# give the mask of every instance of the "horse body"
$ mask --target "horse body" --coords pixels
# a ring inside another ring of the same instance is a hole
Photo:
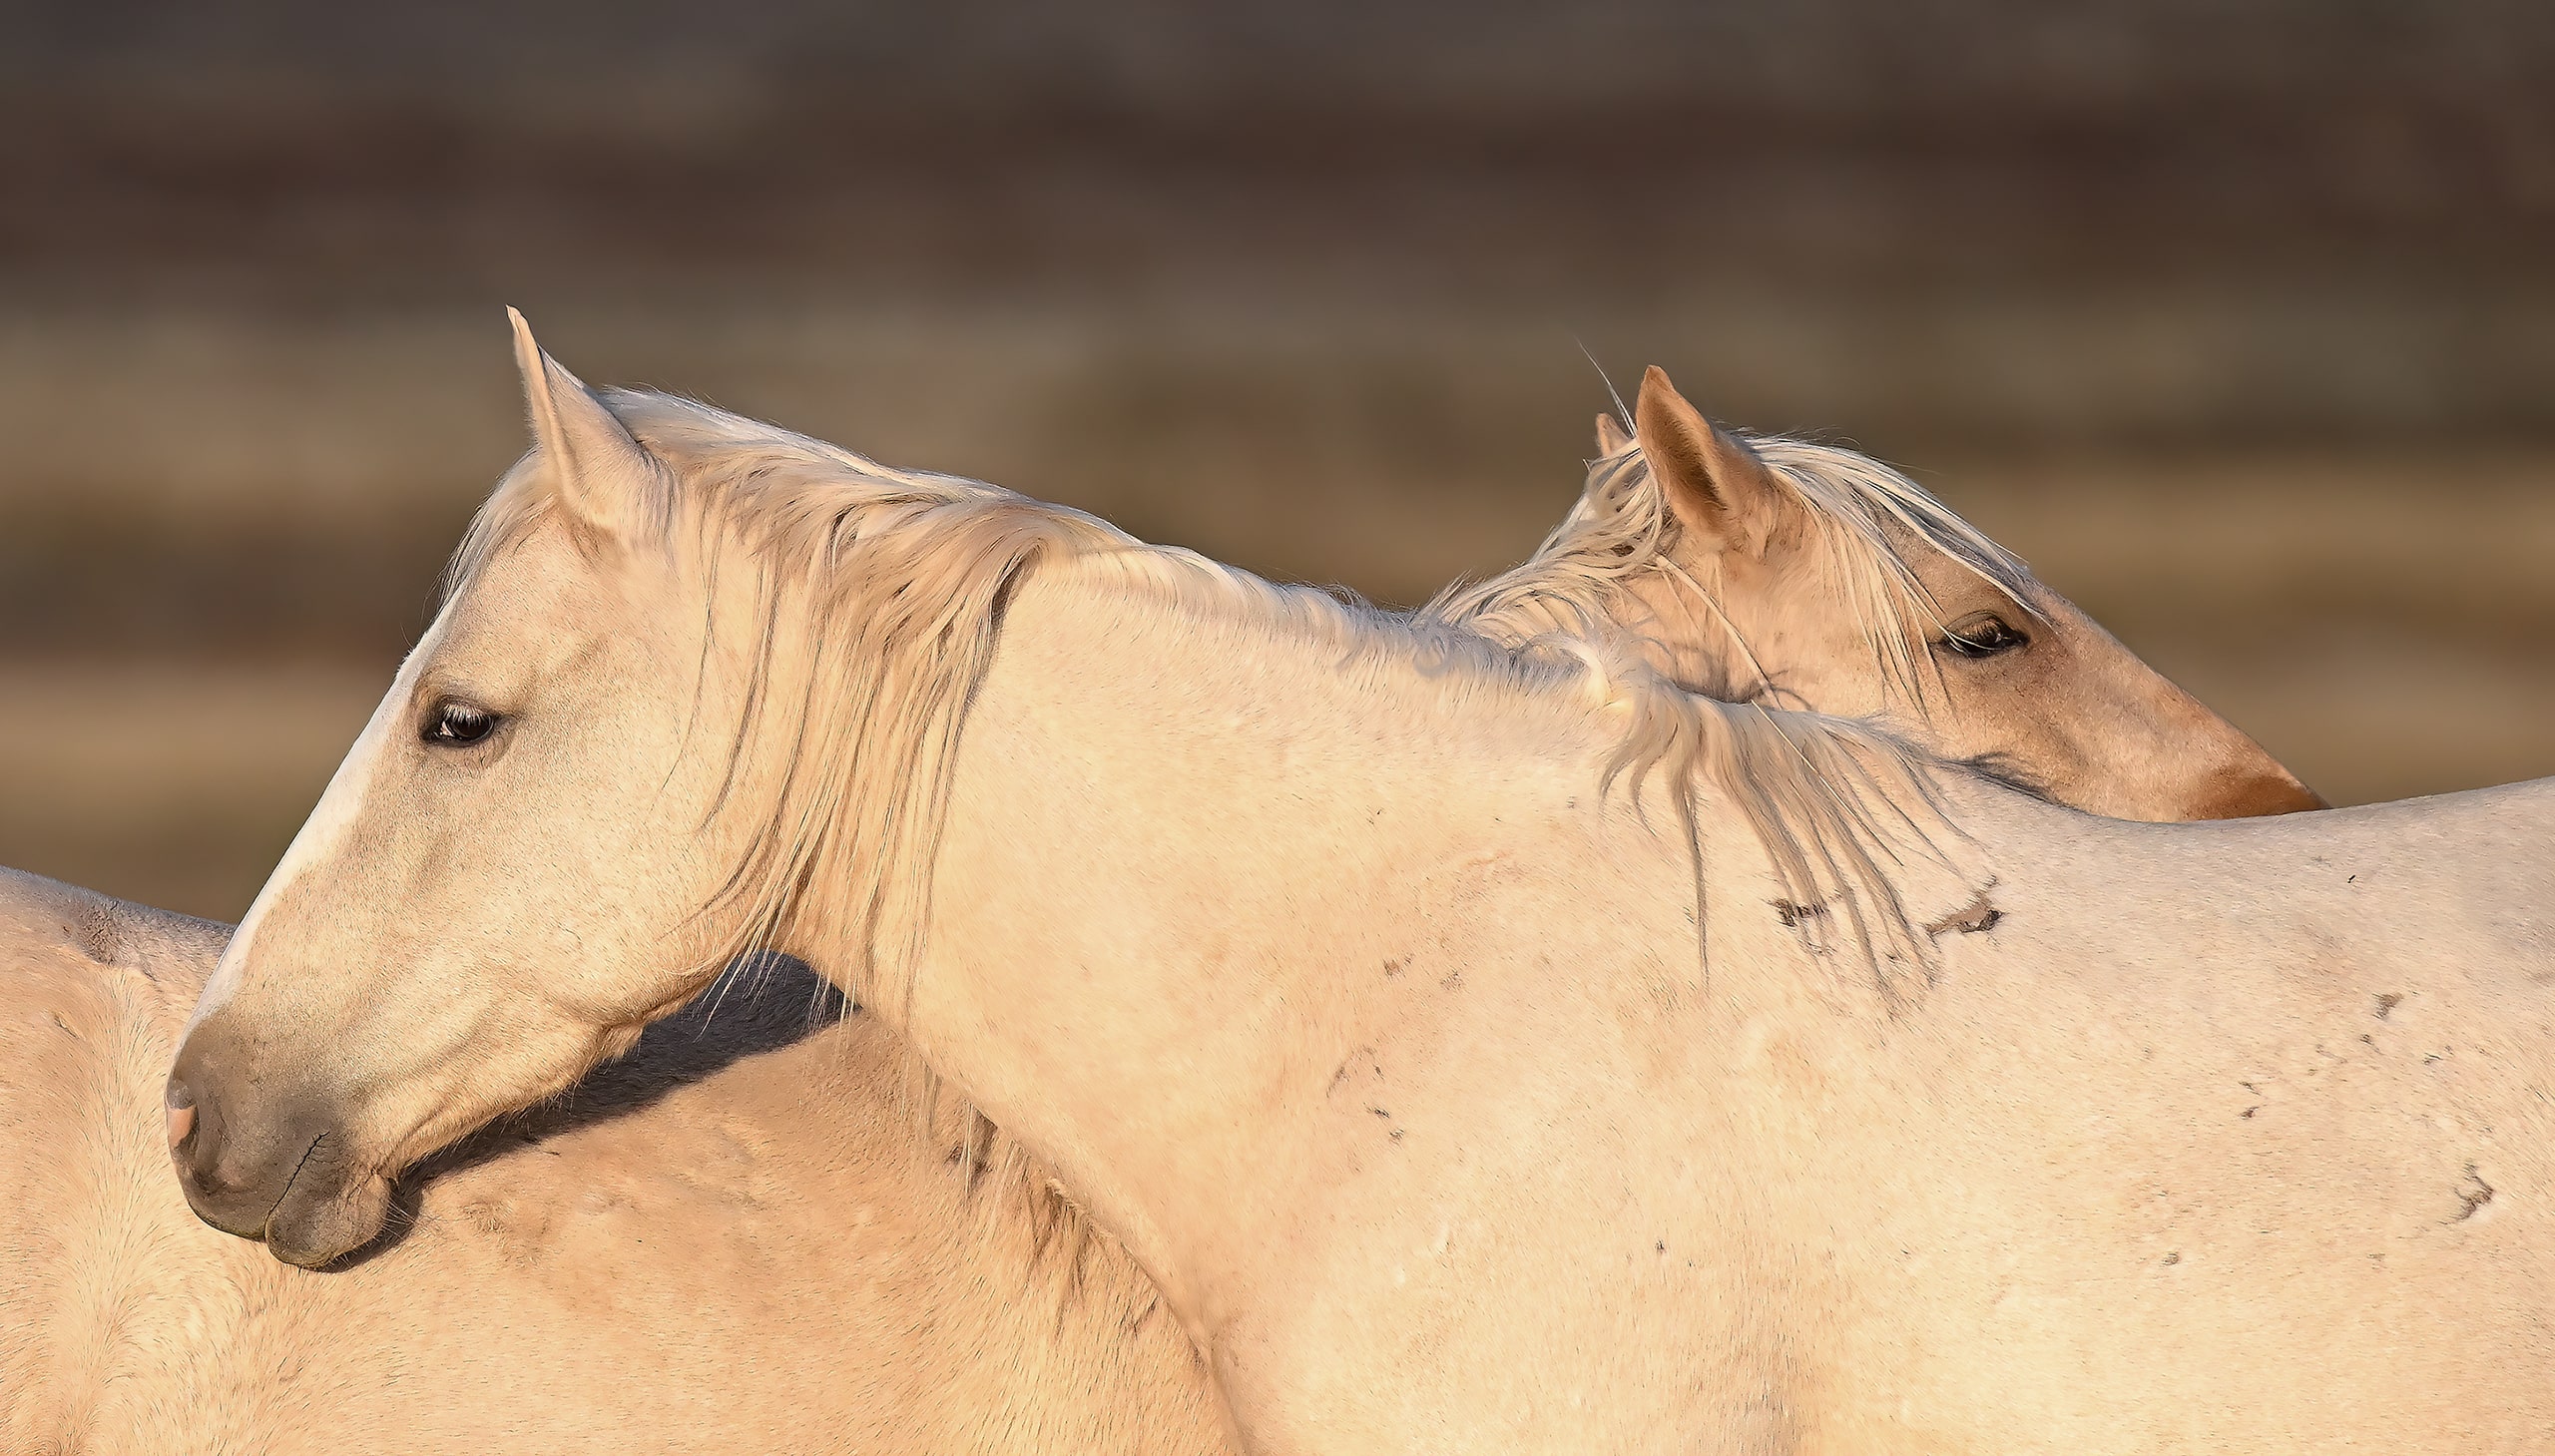
[[[2541,1116],[2547,956],[2522,914],[2555,864],[2538,787],[2279,823],[2148,827],[2091,820],[1923,761],[1850,726],[1683,698],[1603,641],[1514,656],[1137,546],[1094,522],[958,484],[896,474],[691,405],[623,398],[635,434],[525,340],[540,452],[492,504],[447,607],[225,957],[175,1062],[179,1173],[199,1213],[297,1262],[328,1261],[377,1231],[391,1174],[491,1116],[546,1094],[693,992],[741,946],[792,949],[854,989],[1123,1242],[1206,1353],[1246,1444],[1269,1449],[2157,1449],[2185,1437],[2300,1451],[2349,1443],[2378,1408],[2414,1422],[2398,1446],[2455,1450],[2545,1423]],[[763,584],[731,613],[715,582]]]
[[[1941,962],[1916,990],[1884,994],[1839,947],[1815,948],[1777,908],[1782,883],[1726,818],[1705,835],[1715,893],[1708,962],[1695,962],[1681,847],[1601,810],[1593,760],[1558,772],[1531,751],[1485,752],[1482,729],[1391,704],[1399,747],[1345,737],[1337,799],[1299,803],[1225,704],[1277,689],[1292,753],[1322,766],[1320,654],[1236,668],[1030,586],[971,723],[911,1025],[920,1047],[1122,1232],[1212,1353],[1239,1424],[1267,1449],[2317,1449],[2384,1431],[2395,1449],[2506,1448],[2555,1419],[2542,1379],[2555,1274],[2544,1216],[2554,946],[2533,937],[2526,908],[2555,892],[2554,783],[2287,822],[2155,827],[2096,821],[1979,787],[1951,787],[1976,862],[1908,892]],[[1095,656],[1132,637],[1143,645],[1095,675]]]
[[[292,1270],[193,1218],[168,1177],[156,1090],[228,929],[0,870],[0,1445],[14,1451],[340,1451],[350,1430],[390,1431],[418,1450],[1220,1452],[1221,1419],[1193,1353],[1122,1258],[989,1213],[986,1202],[1023,1191],[971,1189],[949,1166],[951,1144],[892,1112],[905,1061],[892,1036],[866,1016],[810,1028],[809,978],[784,974],[658,1025],[628,1058],[588,1079],[573,1100],[477,1138],[426,1183],[403,1239],[325,1275]]]
[[[1223,1445],[1203,1370],[1151,1310],[1153,1289],[1106,1240],[1083,1244],[1043,1191],[968,1171],[973,1132],[928,1135],[901,1111],[897,1039],[866,1018],[797,1038],[804,988],[749,982],[658,1026],[570,1099],[477,1139],[426,1183],[401,1242],[322,1278],[292,1274],[188,1218],[161,1167],[153,1105],[176,1039],[227,931],[12,875],[0,882],[0,950],[23,1047],[0,1082],[15,1109],[5,1170],[34,1178],[0,1243],[0,1325],[25,1334],[0,1346],[0,1426],[13,1446],[167,1450],[310,1448],[352,1422],[410,1432],[424,1445],[678,1449],[1216,1450]],[[1620,474],[1620,461],[1593,474],[1589,502],[1534,563],[1479,590],[1469,614],[1578,593],[1570,611],[1635,621],[1692,681],[1720,681],[1724,628],[1696,614],[1690,584],[1713,567],[1679,514],[1692,500]],[[1923,736],[1968,732],[1939,698],[1908,726]],[[1828,609],[1850,633],[1922,631],[1900,620],[1860,621],[1839,605]],[[1515,639],[1540,628],[1490,612],[1480,626]],[[1604,559],[1609,575],[1590,593],[1578,558]],[[1626,515],[1640,516],[1635,547],[1618,549]],[[847,1373],[809,1379],[793,1360]],[[1787,673],[1780,639],[1760,646]],[[474,1398],[445,1397],[465,1377]]]
[[[2552,945],[2531,933],[2525,908],[2555,891],[2555,784],[2544,783],[2287,822],[2144,831],[1995,805],[1962,816],[2011,873],[1988,894],[2000,915],[1988,931],[1947,938],[1943,979],[1912,1013],[1875,1026],[1836,1063],[1859,1095],[1814,1134],[1820,1163],[1798,1214],[1843,1227],[1855,1294],[1836,1358],[1874,1394],[1839,1435],[1844,1449],[2304,1450],[2375,1444],[2398,1450],[2526,1449],[2541,1442],[2555,1411],[2539,1373],[2554,1350],[2555,1241],[2547,1224]]]

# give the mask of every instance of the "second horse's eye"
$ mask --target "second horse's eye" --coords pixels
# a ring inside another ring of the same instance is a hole
[[[2029,639],[1992,613],[1978,613],[1966,618],[1950,627],[1937,645],[1940,649],[1959,657],[1970,659],[1985,658],[2025,646]]]
[[[439,706],[423,727],[421,737],[428,743],[441,746],[458,746],[472,744],[484,739],[498,724],[496,716],[467,704],[448,702]]]

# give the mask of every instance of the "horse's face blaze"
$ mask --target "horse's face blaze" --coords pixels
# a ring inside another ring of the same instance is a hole
[[[228,950],[174,1068],[170,1103],[193,1110],[172,1151],[194,1208],[216,1227],[268,1240],[278,1258],[321,1263],[371,1238],[383,1215],[389,1175],[491,1118],[559,1090],[717,970],[694,911],[713,897],[718,826],[705,823],[725,762],[713,708],[686,738],[704,647],[698,613],[673,610],[679,568],[661,556],[582,544],[565,525],[544,524],[471,581],[438,618]],[[701,676],[703,701],[717,693],[715,665]]]

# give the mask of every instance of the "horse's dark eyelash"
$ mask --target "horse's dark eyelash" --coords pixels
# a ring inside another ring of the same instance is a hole
[[[1988,614],[1975,631],[1966,632],[1947,627],[1941,637],[1931,644],[1937,650],[1973,660],[1997,655],[2028,646],[2030,637],[1998,617]]]
[[[484,742],[503,726],[505,719],[503,715],[462,702],[446,701],[435,705],[419,728],[419,738],[430,744],[467,747]],[[465,736],[454,728],[455,719],[467,718],[476,730]]]

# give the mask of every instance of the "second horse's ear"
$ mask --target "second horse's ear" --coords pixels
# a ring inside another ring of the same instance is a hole
[[[1636,407],[1636,433],[1647,464],[1684,529],[1708,550],[1762,552],[1782,517],[1782,494],[1761,460],[1746,443],[1713,425],[1679,394],[1663,370],[1654,365],[1646,371]]]
[[[521,314],[509,307],[515,349],[536,446],[546,468],[550,487],[570,517],[590,533],[617,540],[637,540],[645,533],[664,505],[665,483],[659,464],[580,380],[541,350]]]
[[[1600,412],[1595,419],[1595,437],[1597,457],[1601,459],[1610,458],[1620,453],[1633,443],[1633,437],[1612,413]]]

